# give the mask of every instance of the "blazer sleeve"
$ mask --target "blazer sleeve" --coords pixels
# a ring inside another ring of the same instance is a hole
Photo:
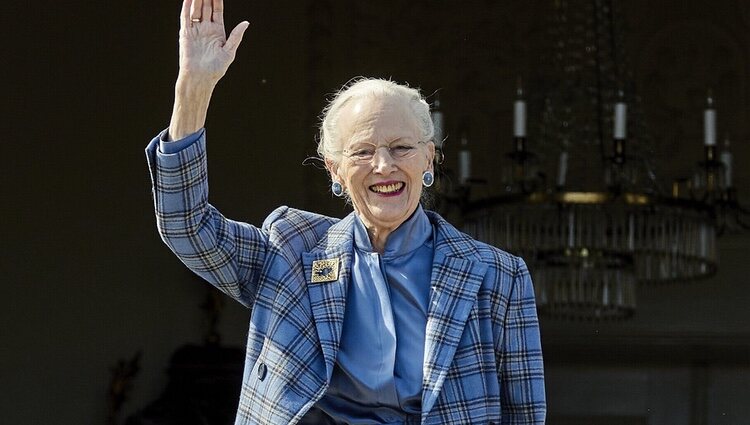
[[[268,237],[262,230],[254,226],[225,218],[218,210],[208,203],[208,188],[205,131],[196,142],[172,154],[164,154],[158,149],[160,136],[155,137],[145,149],[151,178],[157,226],[161,238],[186,266],[226,294],[248,307],[253,303],[257,289],[257,282],[267,253]]]
[[[540,336],[532,282],[525,262],[521,258],[515,257],[517,262],[508,301],[504,324],[503,336],[499,352],[500,360],[499,381],[501,388],[501,398],[502,424],[544,424],[546,413],[546,404],[543,363]]]

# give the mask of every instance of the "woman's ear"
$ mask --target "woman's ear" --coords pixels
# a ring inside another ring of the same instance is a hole
[[[339,181],[338,170],[338,163],[337,163],[330,159],[326,158],[325,161],[325,165],[330,175],[332,181]]]
[[[434,171],[434,164],[436,152],[436,150],[434,142],[430,141],[425,145],[427,145],[428,151],[428,161],[429,159],[428,169]]]

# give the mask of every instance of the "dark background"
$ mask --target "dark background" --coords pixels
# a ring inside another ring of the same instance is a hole
[[[145,406],[163,390],[169,355],[187,342],[200,343],[208,325],[200,306],[206,290],[161,243],[156,233],[143,147],[169,120],[176,72],[179,1],[42,1],[4,4],[3,119],[3,233],[0,365],[0,423],[104,423],[111,366],[141,349],[143,361],[122,417]],[[215,92],[207,122],[212,202],[230,217],[259,224],[269,211],[282,204],[340,216],[348,210],[329,193],[324,172],[301,162],[315,151],[315,126],[326,97],[354,75],[389,77],[421,87],[427,93],[442,89],[448,128],[447,167],[455,166],[458,126],[469,122],[477,174],[491,176],[496,170],[496,158],[510,147],[512,96],[518,74],[533,82],[550,1],[347,2],[343,1],[226,1],[228,26],[247,18],[251,23],[235,62]],[[547,367],[550,424],[582,423],[639,424],[745,424],[750,394],[750,332],[747,254],[749,235],[729,235],[722,239],[720,273],[708,281],[641,291],[636,318],[627,322],[601,325],[542,321]],[[637,2],[622,2],[629,61],[660,160],[660,170],[668,179],[690,170],[702,154],[701,110],[707,86],[716,92],[720,135],[729,134],[734,143],[737,185],[745,201],[750,193],[750,56],[750,6],[742,0]],[[248,312],[229,304],[220,321],[224,344],[243,346]]]

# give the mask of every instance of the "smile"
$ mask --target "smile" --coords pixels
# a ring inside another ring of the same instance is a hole
[[[386,182],[369,186],[369,189],[374,192],[385,195],[393,195],[398,194],[405,188],[405,183],[401,182]]]

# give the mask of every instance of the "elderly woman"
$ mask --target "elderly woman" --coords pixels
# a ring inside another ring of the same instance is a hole
[[[204,122],[212,90],[228,68],[249,24],[243,21],[225,38],[221,0],[185,0],[181,11],[180,66],[170,127],[150,143],[146,150],[153,181],[157,223],[162,239],[189,268],[250,309],[246,362],[236,424],[487,424],[536,424],[545,421],[545,400],[541,349],[531,281],[524,261],[464,235],[436,214],[419,206],[423,188],[433,184],[434,134],[428,106],[417,90],[385,80],[360,80],[342,88],[324,112],[318,150],[330,173],[332,193],[350,200],[355,212],[340,220],[286,207],[275,209],[260,228],[227,219],[208,203]]]

